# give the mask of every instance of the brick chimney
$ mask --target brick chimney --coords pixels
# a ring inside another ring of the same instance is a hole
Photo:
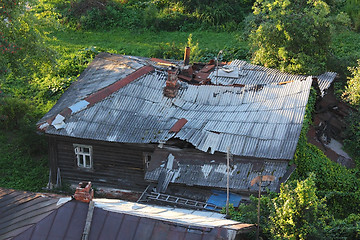
[[[74,196],[72,197],[76,198],[74,199],[82,202],[88,203],[93,200],[94,193],[93,189],[91,187],[91,182],[80,182],[78,187],[76,189]]]
[[[184,66],[185,66],[189,65],[190,57],[191,48],[189,47],[185,47],[184,60]]]
[[[174,98],[177,94],[179,88],[178,77],[178,69],[177,69],[172,68],[168,70],[168,77],[166,81],[166,85],[163,91],[164,96],[171,98]]]

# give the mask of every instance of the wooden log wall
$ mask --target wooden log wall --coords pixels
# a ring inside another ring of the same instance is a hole
[[[148,184],[144,179],[144,153],[152,153],[157,145],[153,144],[130,144],[114,143],[66,137],[54,136],[49,136],[50,148],[50,152],[55,153],[50,155],[50,164],[51,169],[55,169],[54,163],[60,168],[62,180],[73,183],[77,183],[83,181],[92,181],[95,187],[108,187],[138,191],[143,191]],[[93,157],[93,170],[82,169],[78,167],[73,144],[92,145]]]

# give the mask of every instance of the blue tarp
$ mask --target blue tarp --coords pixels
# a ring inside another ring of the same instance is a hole
[[[213,193],[208,200],[207,203],[217,205],[215,206],[224,207],[226,206],[227,194],[225,191],[216,190],[212,190]],[[238,207],[240,203],[241,199],[241,197],[242,196],[231,193],[229,195],[229,203],[233,205],[234,207]],[[211,209],[210,207],[207,208]]]

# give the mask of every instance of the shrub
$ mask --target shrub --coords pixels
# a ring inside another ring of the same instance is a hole
[[[2,99],[0,103],[0,107],[1,123],[0,128],[4,129],[5,130],[10,130],[19,129],[20,126],[29,116],[31,105],[30,107],[29,101],[19,99],[11,97],[7,97]]]
[[[347,127],[345,133],[344,147],[347,151],[353,158],[356,162],[356,166],[360,169],[360,112],[356,111],[355,111],[351,113],[346,117]]]
[[[295,181],[281,186],[280,192],[279,196],[273,199],[270,204],[270,230],[275,240],[276,239],[322,239],[320,238],[326,239],[323,235],[327,220],[330,219],[326,208],[325,199],[319,199],[316,193],[315,178],[315,174],[310,174],[309,177],[302,181]]]

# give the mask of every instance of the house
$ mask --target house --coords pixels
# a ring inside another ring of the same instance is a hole
[[[68,89],[49,112],[38,123],[38,127],[49,137],[49,154],[52,184],[61,176],[62,180],[75,183],[85,180],[92,181],[94,185],[142,192],[151,183],[155,184],[158,192],[206,201],[218,190],[224,190],[228,185],[232,193],[251,194],[257,192],[259,186],[249,183],[260,175],[274,176],[273,180],[265,184],[271,191],[276,191],[281,183],[287,180],[294,169],[289,163],[293,157],[301,130],[307,102],[314,77],[293,75],[254,65],[238,60],[228,64],[211,62],[207,64],[186,65],[182,62],[173,62],[157,59],[101,53]],[[322,94],[326,89],[327,83],[332,81],[336,75],[330,73],[316,78]],[[229,185],[227,182],[227,159],[229,159]]]
[[[211,239],[215,240],[226,239],[230,240],[243,239],[244,235],[254,229],[254,224],[245,224],[226,219],[222,214],[212,212],[192,211],[184,209],[154,206],[111,199],[89,199],[89,203],[80,199],[56,195],[33,193],[0,188],[0,239],[26,240],[49,239],[53,240],[68,239],[105,239],[109,240],[116,239],[141,239],[145,240],[178,239]]]

